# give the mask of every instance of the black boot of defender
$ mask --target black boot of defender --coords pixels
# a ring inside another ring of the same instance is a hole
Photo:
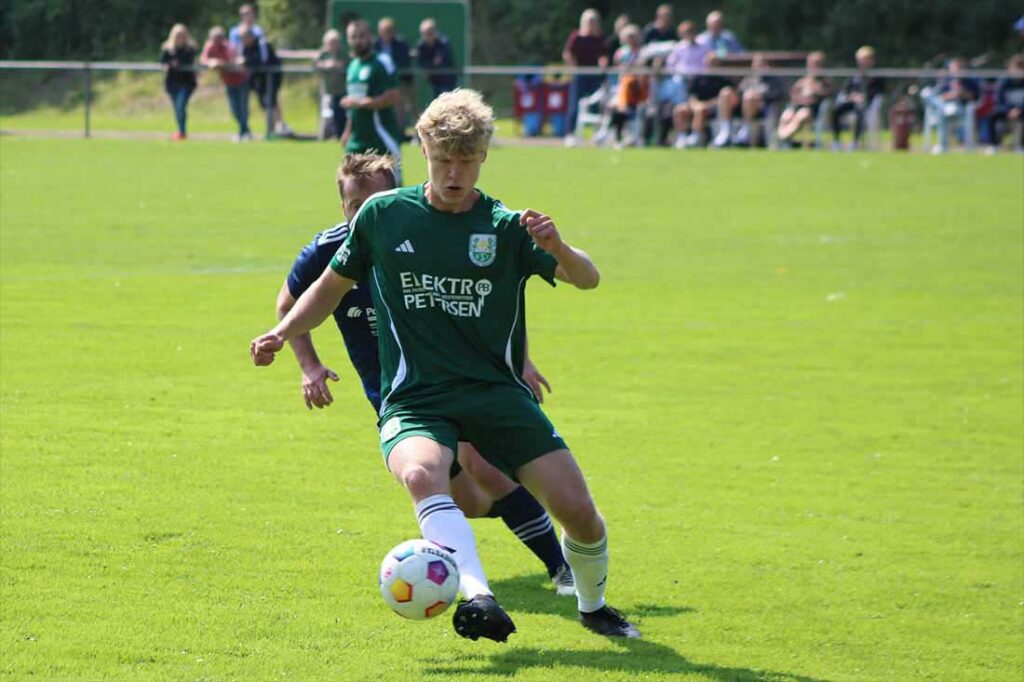
[[[509,635],[516,632],[516,627],[511,619],[498,604],[492,595],[478,595],[472,599],[460,601],[453,616],[453,625],[456,632],[461,636],[475,641],[482,637],[498,642],[506,642]]]
[[[613,637],[640,638],[640,632],[635,626],[625,619],[622,613],[606,605],[593,612],[580,612],[579,621],[588,629],[598,634]]]

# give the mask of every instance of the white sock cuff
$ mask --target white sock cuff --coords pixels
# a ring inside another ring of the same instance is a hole
[[[562,535],[562,543],[564,548],[577,554],[592,556],[597,556],[607,552],[607,535],[592,543],[585,543],[573,540],[563,530]]]
[[[418,522],[421,526],[426,518],[438,512],[451,511],[461,511],[455,503],[450,495],[440,494],[436,494],[425,498],[416,503],[415,510]]]

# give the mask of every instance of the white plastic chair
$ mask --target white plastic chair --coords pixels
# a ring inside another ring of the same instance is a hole
[[[610,117],[609,104],[612,92],[610,85],[607,81],[592,94],[578,100],[576,125],[573,134],[572,144],[582,141],[584,132],[588,126],[594,129],[594,133],[591,139],[591,145],[600,145],[608,138],[610,130]]]

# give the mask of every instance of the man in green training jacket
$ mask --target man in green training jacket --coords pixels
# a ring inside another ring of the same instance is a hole
[[[373,39],[369,25],[364,19],[356,19],[349,23],[346,34],[350,52],[352,58],[347,69],[347,94],[340,102],[348,111],[346,127],[341,140],[346,153],[363,153],[372,152],[391,155],[396,159],[395,173],[398,184],[402,184],[400,161],[400,149],[401,133],[395,109],[400,100],[395,67],[389,55],[374,52]]]

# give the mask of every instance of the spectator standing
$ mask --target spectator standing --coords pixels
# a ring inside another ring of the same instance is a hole
[[[244,54],[246,46],[243,31],[251,34],[259,50],[258,58],[252,57],[246,61],[263,70],[252,74],[250,84],[252,90],[260,98],[260,91],[256,86],[275,85],[277,89],[267,93],[273,96],[272,103],[273,111],[272,120],[276,123],[273,132],[283,136],[291,136],[293,132],[284,120],[283,112],[277,99],[277,91],[280,87],[283,77],[280,71],[272,74],[265,72],[266,68],[280,67],[280,62],[263,28],[256,23],[256,10],[252,4],[243,4],[239,9],[240,23],[229,31],[229,40],[238,52]],[[263,74],[268,77],[264,79],[254,77],[258,74]],[[261,97],[260,102],[262,107],[265,102]]]
[[[417,46],[417,66],[427,73],[435,97],[445,92],[456,89],[457,79],[454,72],[455,64],[452,50],[449,39],[438,30],[435,18],[425,18],[420,25],[420,41]]]
[[[841,148],[841,131],[843,117],[852,112],[855,117],[852,148],[856,148],[859,144],[863,131],[865,115],[875,98],[884,94],[884,84],[882,79],[870,75],[869,71],[875,67],[875,50],[869,46],[863,46],[857,50],[855,57],[859,73],[847,81],[839,96],[839,101],[830,114],[833,134],[833,149]]]
[[[233,137],[233,141],[251,140],[252,136],[248,124],[248,100],[249,92],[248,75],[242,66],[242,60],[236,49],[229,42],[223,28],[215,25],[209,32],[200,57],[202,65],[215,71],[224,83],[230,110],[237,123],[238,131]]]
[[[255,94],[261,107],[267,115],[267,125],[266,136],[269,140],[276,134],[286,135],[291,134],[290,129],[277,119],[276,115],[279,110],[277,105],[278,93],[282,83],[283,75],[279,70],[280,62],[271,43],[265,39],[257,39],[254,33],[247,27],[243,27],[241,31],[243,63],[249,73],[251,91]]]
[[[656,10],[655,19],[644,28],[641,38],[641,44],[645,45],[656,42],[661,42],[674,41],[676,38],[676,32],[674,27],[673,12],[673,7],[669,4],[661,4]]]
[[[609,60],[613,60],[614,56],[621,45],[619,37],[620,31],[632,22],[627,14],[620,14],[615,20],[612,33],[606,38],[605,47],[605,53]]]
[[[790,89],[790,103],[781,115],[778,131],[779,138],[784,142],[790,141],[797,132],[817,118],[822,102],[832,94],[833,88],[831,81],[818,75],[825,62],[825,53],[817,51],[809,54],[806,60],[807,74],[796,81]]]
[[[1007,64],[1008,76],[999,79],[996,86],[996,95],[995,110],[988,120],[989,130],[989,138],[993,151],[1001,145],[1001,130],[999,123],[1005,121],[1013,135],[1014,151],[1024,152],[1024,92],[1024,53],[1011,56]]]
[[[187,109],[188,102],[196,87],[195,63],[196,59],[196,44],[190,35],[185,25],[179,23],[172,27],[166,40],[162,45],[160,60],[165,72],[164,88],[172,102],[177,127],[177,131],[173,134],[173,139],[177,141],[187,139],[186,129]]]
[[[240,52],[243,46],[242,35],[242,30],[247,29],[258,40],[267,38],[262,27],[256,24],[256,19],[255,8],[249,4],[242,4],[239,9],[239,23],[230,30],[229,36],[229,40],[236,50]]]
[[[323,94],[328,97],[333,121],[333,134],[335,139],[340,139],[344,131],[346,123],[346,113],[340,102],[346,93],[346,69],[347,63],[346,56],[342,49],[340,33],[334,29],[329,29],[323,36],[321,49],[314,64],[321,77]]]
[[[600,14],[594,9],[585,9],[581,15],[578,29],[571,32],[563,49],[562,58],[567,65],[575,67],[607,67],[609,58],[605,52],[605,44],[600,25]],[[591,95],[601,86],[605,78],[604,74],[577,74],[572,77],[570,89],[567,130],[574,131],[579,100]]]
[[[346,36],[350,51],[351,60],[347,71],[346,95],[341,104],[348,109],[348,121],[342,140],[346,153],[366,153],[391,154],[396,160],[395,173],[398,185],[402,184],[399,164],[401,131],[398,124],[395,108],[400,96],[398,92],[394,66],[389,56],[375,52],[373,46],[374,42],[369,25],[364,19],[357,19],[349,23]]]
[[[724,29],[724,16],[721,11],[716,10],[709,13],[706,18],[706,30],[697,37],[697,42],[713,51],[720,57],[724,57],[729,54],[741,53],[745,51],[744,47],[731,31]]]
[[[738,87],[740,95],[742,111],[742,124],[734,139],[735,144],[745,146],[761,144],[761,139],[752,139],[752,132],[758,119],[767,118],[767,108],[782,100],[785,96],[785,90],[782,80],[776,76],[763,75],[763,70],[769,68],[769,63],[762,53],[754,53],[752,60],[752,73],[741,80]],[[731,110],[728,115],[732,115]]]
[[[394,21],[391,17],[383,17],[377,24],[378,37],[373,46],[377,53],[389,56],[397,71],[400,96],[400,100],[396,110],[400,126],[404,132],[409,120],[413,119],[415,96],[415,87],[414,76],[411,70],[411,52],[408,43],[397,34]]]
[[[967,113],[967,104],[978,101],[980,94],[980,86],[978,81],[965,75],[965,60],[956,56],[949,62],[947,75],[939,83],[937,87],[925,100],[927,106],[939,123],[939,143],[932,149],[932,153],[937,154],[947,151],[949,147],[949,139],[947,119],[962,119]]]

